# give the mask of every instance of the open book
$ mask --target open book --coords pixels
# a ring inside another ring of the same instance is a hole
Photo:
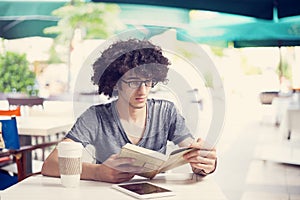
[[[152,178],[157,174],[161,172],[164,172],[187,163],[187,162],[183,157],[184,154],[191,151],[195,149],[190,147],[180,148],[173,151],[168,155],[163,154],[159,152],[148,149],[141,147],[128,143],[127,144],[123,146],[119,154],[119,157],[127,157],[136,159],[133,165],[136,166],[142,167],[144,169],[138,175],[148,178]]]

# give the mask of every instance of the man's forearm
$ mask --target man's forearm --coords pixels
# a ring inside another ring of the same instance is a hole
[[[82,168],[81,179],[88,180],[97,180],[96,176],[96,172],[98,165],[99,164],[85,163],[86,162],[82,163]]]

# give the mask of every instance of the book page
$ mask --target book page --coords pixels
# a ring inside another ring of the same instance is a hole
[[[161,167],[167,158],[167,156],[158,152],[134,145],[130,144],[126,144],[126,145],[122,147],[119,157],[127,157],[136,159],[133,163],[134,166],[142,167],[143,169],[142,173],[156,171]]]
[[[175,168],[187,163],[187,162],[183,157],[183,155],[193,150],[195,150],[195,148],[186,147],[184,148],[180,148],[175,150],[171,152],[169,158],[160,169],[159,172],[164,172],[171,169]]]
[[[135,160],[132,164],[132,165],[140,167],[142,167],[142,170],[138,175],[149,178],[153,178],[157,173],[164,172],[171,169],[182,165],[187,163],[185,159],[183,157],[184,154],[195,149],[195,148],[186,147],[177,149],[171,152],[170,155],[166,155],[152,150],[141,147],[128,143],[127,144],[123,146],[119,154],[119,157],[123,157],[134,158]]]

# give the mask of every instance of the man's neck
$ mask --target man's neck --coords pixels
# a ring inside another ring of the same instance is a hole
[[[120,117],[120,121],[126,134],[128,138],[133,144],[137,144],[141,139],[143,136],[145,130],[146,124],[146,116],[147,112],[146,105],[144,107],[140,108],[135,108],[131,106],[127,103],[128,104],[121,104],[123,103],[117,101],[116,107]]]
[[[146,104],[144,107],[140,108],[135,108],[131,106],[127,103],[121,102],[122,101],[117,101],[117,108],[119,115],[122,120],[125,120],[129,122],[135,122],[144,121],[146,117],[146,111],[147,113]]]

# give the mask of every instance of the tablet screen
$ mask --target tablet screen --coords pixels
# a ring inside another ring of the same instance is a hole
[[[171,192],[170,190],[154,185],[153,185],[149,183],[131,183],[133,184],[128,184],[120,185],[118,186],[128,190],[136,193],[142,195],[147,194],[151,194],[165,192]]]

